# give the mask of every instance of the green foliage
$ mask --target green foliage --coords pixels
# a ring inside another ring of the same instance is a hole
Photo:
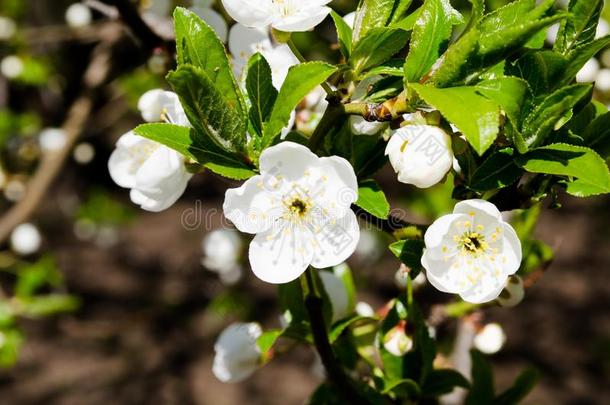
[[[336,67],[322,62],[311,62],[301,64],[291,67],[285,80],[280,90],[275,104],[263,134],[262,145],[263,148],[269,145],[273,140],[288,123],[292,112],[299,102],[310,92],[323,82],[336,71]]]
[[[413,280],[422,270],[421,259],[425,245],[423,240],[413,239],[405,239],[407,240],[402,240],[392,243],[389,247],[390,251],[403,263],[408,266],[410,270],[409,275]]]
[[[569,53],[572,49],[591,42],[594,40],[599,19],[604,4],[604,0],[571,0],[568,7],[569,15],[561,24],[557,37],[554,48],[557,51],[564,54]]]
[[[480,95],[476,88],[470,87],[438,88],[417,84],[410,84],[409,87],[415,91],[427,103],[440,111],[443,116],[460,130],[477,153],[481,155],[493,144],[499,132],[500,116],[500,108],[496,103]]]
[[[260,137],[263,135],[265,123],[269,118],[278,94],[272,82],[272,76],[271,69],[268,63],[260,53],[257,53],[250,58],[248,63],[247,72],[246,87],[251,106],[250,105],[249,116],[252,126]]]
[[[448,42],[452,32],[452,26],[463,23],[463,19],[459,12],[453,8],[448,0],[426,0],[420,11],[412,33],[410,44],[409,53],[405,62],[405,82],[415,82],[421,79],[429,70],[444,51],[446,50]]]
[[[343,18],[334,11],[331,11],[331,16],[334,22],[336,29],[339,44],[341,52],[345,59],[349,59],[351,53],[352,47],[352,40],[353,32],[351,27],[347,24]]]
[[[355,45],[350,59],[350,63],[354,71],[356,76],[369,69],[379,65],[388,60],[405,46],[409,35],[406,31],[396,28],[376,28],[371,31]]]
[[[390,206],[383,192],[374,180],[369,179],[361,182],[358,192],[358,199],[355,204],[366,211],[375,216],[382,219],[387,219],[390,211]]]

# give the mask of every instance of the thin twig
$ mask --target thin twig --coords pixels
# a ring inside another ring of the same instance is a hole
[[[351,404],[367,404],[368,402],[361,395],[355,386],[354,381],[350,379],[342,368],[336,357],[328,337],[326,326],[323,315],[323,300],[318,293],[317,287],[311,269],[308,269],[304,274],[306,285],[308,290],[305,295],[305,305],[309,315],[311,328],[315,346],[327,373],[329,380],[336,385],[339,390],[340,395]]]

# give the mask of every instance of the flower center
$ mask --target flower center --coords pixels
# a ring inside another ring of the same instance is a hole
[[[483,235],[477,232],[469,231],[464,233],[458,241],[458,245],[461,247],[462,251],[470,254],[475,255],[481,254],[485,252],[488,246]]]
[[[291,15],[295,13],[294,6],[292,0],[272,0],[272,2],[277,8],[281,16],[286,17]]]
[[[298,215],[299,217],[303,217],[307,212],[309,208],[309,204],[301,199],[299,198],[294,198],[290,203],[288,207],[291,213]]]

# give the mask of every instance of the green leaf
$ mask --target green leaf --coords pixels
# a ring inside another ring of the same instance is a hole
[[[362,0],[359,5],[355,20],[353,34],[353,42],[356,43],[362,38],[366,37],[372,29],[385,27],[391,17],[394,6],[395,0]]]
[[[39,295],[31,297],[16,299],[13,304],[15,308],[15,312],[21,316],[32,318],[40,318],[58,314],[58,313],[71,312],[76,310],[80,305],[80,299],[74,296],[61,294],[50,294],[46,295]]]
[[[600,154],[603,159],[610,157],[610,112],[606,112],[606,113],[594,119],[582,134],[582,136],[587,146],[593,149]]]
[[[536,96],[550,92],[554,88],[560,83],[561,79],[564,75],[568,64],[568,60],[558,53],[548,50],[541,50],[539,51],[531,51],[526,53],[514,62],[506,64],[506,74],[519,77],[527,81],[535,97]]]
[[[577,84],[559,90],[550,95],[534,108],[528,116],[524,119],[521,131],[528,147],[533,147],[541,145],[557,124],[568,112],[580,104],[589,102],[592,92],[592,85],[586,84]]]
[[[409,32],[396,28],[376,28],[371,31],[355,45],[350,60],[350,62],[356,75],[371,68],[379,65],[389,59],[399,51],[406,46],[409,35]]]
[[[513,77],[501,77],[496,79],[486,80],[481,82],[476,85],[478,92],[498,104],[506,114],[509,119],[517,126],[520,121],[520,117],[524,102],[529,94],[529,86],[525,80]]]
[[[491,366],[483,354],[475,350],[471,350],[472,368],[472,383],[470,391],[465,401],[465,405],[469,405],[492,404],[495,396],[494,393],[494,384]]]
[[[177,7],[174,12],[174,20],[176,36],[176,50],[179,65],[192,65],[203,70],[209,79],[223,96],[229,106],[236,110],[239,114],[244,115],[246,110],[240,90],[233,75],[233,71],[224,46],[214,30],[196,14],[182,7]]]
[[[566,54],[573,48],[589,43],[595,38],[596,30],[604,4],[604,0],[571,0],[568,7],[569,15],[562,23],[558,32],[556,41],[554,46],[554,50]]]
[[[479,94],[475,88],[471,87],[438,88],[416,84],[410,84],[411,88],[417,92],[421,98],[436,109],[440,111],[443,116],[460,130],[477,153],[481,155],[492,145],[498,135],[500,110],[497,104]]]
[[[401,77],[404,75],[404,61],[401,59],[390,59],[379,66],[371,69],[361,76],[359,80],[364,80],[370,77],[381,75]]]
[[[577,179],[567,182],[567,192],[578,197],[584,197],[601,194],[610,193],[610,172],[606,163],[594,150],[585,147],[558,143],[535,149],[518,159],[518,163],[526,170],[530,172],[572,177]]]
[[[456,370],[448,369],[436,369],[431,372],[426,379],[424,385],[423,383],[422,391],[426,397],[435,397],[449,393],[456,387],[469,388],[470,384],[466,378]]]
[[[136,134],[160,143],[203,165],[218,174],[232,179],[241,180],[250,178],[255,174],[252,169],[227,152],[210,144],[204,144],[201,139],[197,136],[194,129],[171,124],[159,123],[142,124],[133,130]]]
[[[562,78],[559,82],[559,86],[566,85],[570,83],[574,80],[576,75],[588,61],[602,50],[610,45],[610,36],[606,36],[575,48],[567,55],[568,61],[567,65],[563,72]]]
[[[288,316],[288,324],[297,324],[308,319],[303,298],[303,292],[300,278],[285,284],[278,285],[278,295],[279,305],[285,317]]]
[[[514,150],[510,148],[505,148],[495,152],[478,167],[472,176],[469,186],[474,190],[482,192],[502,188],[510,185],[519,179],[523,172],[515,162]]]
[[[281,336],[283,331],[278,329],[274,330],[265,331],[257,340],[257,345],[261,352],[262,353],[266,353],[270,351],[277,340]]]
[[[382,219],[387,219],[390,211],[390,206],[386,198],[384,193],[379,186],[374,180],[370,179],[362,182],[359,186],[358,195],[358,199],[355,204],[366,211],[375,216]]]
[[[334,22],[336,29],[340,50],[346,60],[348,60],[350,56],[352,47],[352,38],[353,32],[351,27],[346,23],[344,19],[333,10],[330,14]]]
[[[422,392],[417,382],[411,379],[402,379],[398,380],[392,381],[383,387],[382,394],[393,392],[402,398],[418,398]]]
[[[525,369],[517,378],[512,386],[498,396],[493,403],[496,405],[518,405],[529,393],[534,388],[540,377],[540,373],[534,369]]]
[[[210,78],[204,70],[190,65],[182,65],[175,71],[169,73],[167,79],[179,97],[190,122],[207,144],[212,143],[225,150],[235,152],[244,151],[246,143],[246,116],[239,110],[226,98],[226,94],[221,92],[214,81]]]
[[[246,84],[247,93],[250,100],[251,105],[249,113],[250,121],[257,132],[262,135],[265,123],[268,119],[270,115],[277,97],[278,93],[272,83],[272,74],[271,69],[267,61],[259,52],[252,56],[248,62]]]
[[[403,19],[409,8],[412,3],[412,0],[395,0],[394,9],[391,17],[389,23],[393,24]]]
[[[405,80],[409,82],[415,82],[420,80],[430,69],[441,55],[447,48],[453,25],[461,24],[463,21],[461,14],[451,6],[449,0],[426,0],[420,12],[412,33],[409,52],[405,62]]]
[[[409,274],[412,280],[422,271],[421,259],[425,245],[423,240],[409,239],[402,240],[392,243],[389,247],[390,251],[403,263],[408,266],[411,270]]]
[[[485,17],[481,22],[480,27],[482,31],[500,31],[524,21],[529,12],[535,8],[535,0],[517,0],[509,3],[504,6],[499,8],[488,14]]]
[[[356,296],[357,292],[351,269],[346,263],[344,263],[333,267],[333,274],[340,279],[344,286],[348,296],[348,311],[354,311],[356,304]]]
[[[378,322],[376,319],[358,315],[342,320],[333,325],[329,334],[329,339],[330,343],[335,343],[343,333],[347,329],[352,326],[367,323],[374,323]]]
[[[263,149],[272,142],[274,137],[279,134],[282,129],[287,126],[292,112],[301,100],[312,90],[323,82],[336,71],[336,67],[322,62],[308,62],[291,67],[278,95],[269,120],[264,130],[263,139]]]

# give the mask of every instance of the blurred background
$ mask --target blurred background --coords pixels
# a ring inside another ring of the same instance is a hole
[[[141,122],[136,101],[147,90],[166,86],[163,77],[171,65],[171,8],[175,5],[194,6],[186,1],[107,2],[133,6],[156,31],[153,38],[141,26],[126,30],[115,7],[100,1],[0,0],[0,252],[0,404],[302,404],[322,379],[312,351],[301,346],[277,352],[274,360],[241,384],[222,384],[212,375],[213,344],[220,331],[232,321],[260,321],[267,329],[281,325],[275,287],[252,276],[243,254],[249,242],[230,227],[220,213],[225,189],[237,185],[210,173],[194,176],[181,200],[166,211],[154,215],[131,204],[128,191],[113,184],[106,165],[117,138]],[[525,299],[516,309],[492,308],[482,311],[484,322],[500,322],[507,337],[503,347],[491,356],[498,389],[508,387],[524,367],[534,366],[543,373],[540,383],[525,402],[531,404],[610,404],[610,198],[581,199],[561,197],[561,209],[544,209],[527,245],[537,251],[535,267],[540,277],[527,291]],[[405,288],[394,278],[400,262],[388,251],[389,236],[364,227],[360,245],[350,262],[361,301],[378,309]],[[450,181],[425,194],[397,182],[388,165],[375,176],[396,209],[417,223],[428,223],[452,209]],[[299,34],[295,41],[309,58],[339,61],[332,23],[329,18],[313,33]],[[604,103],[610,101],[610,53],[604,51],[580,72],[579,81],[596,81],[596,97]],[[416,293],[428,311],[450,298],[422,282]],[[354,1],[336,1],[331,5],[342,14],[355,10]],[[455,322],[447,322],[436,332],[450,340],[455,333]],[[467,14],[467,1],[451,1]],[[507,2],[487,1],[490,10]],[[600,24],[600,36],[608,32],[608,23]]]

